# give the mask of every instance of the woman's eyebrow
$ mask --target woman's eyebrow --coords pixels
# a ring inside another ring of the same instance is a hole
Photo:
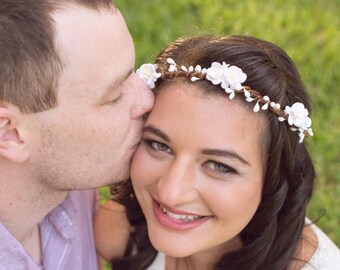
[[[148,132],[153,134],[159,137],[168,142],[170,142],[170,139],[164,132],[157,128],[152,125],[148,125],[143,128],[143,132]]]
[[[232,151],[217,149],[203,149],[201,152],[206,155],[212,155],[222,157],[226,157],[236,159],[242,162],[243,164],[251,166],[249,165],[251,164],[236,153],[237,152]]]

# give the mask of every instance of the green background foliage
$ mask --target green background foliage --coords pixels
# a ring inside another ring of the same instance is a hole
[[[129,0],[114,0],[124,16],[135,42],[136,52],[136,67],[145,62],[152,62],[157,52],[169,42],[181,36],[205,34],[225,35],[230,34],[245,34],[268,40],[277,44],[285,50],[295,62],[299,69],[306,86],[312,98],[314,109],[312,114],[314,137],[308,138],[306,142],[314,160],[318,176],[316,190],[308,211],[309,218],[314,220],[321,216],[317,223],[340,247],[340,153],[340,124],[339,110],[340,58],[337,52],[340,46],[340,26],[339,22],[340,6],[339,0],[198,0],[147,0],[143,1]]]

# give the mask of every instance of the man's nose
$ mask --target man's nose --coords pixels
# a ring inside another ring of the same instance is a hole
[[[135,96],[133,97],[135,100],[134,105],[132,111],[132,118],[138,118],[143,115],[149,112],[153,107],[155,99],[154,93],[144,84],[144,82],[139,79],[136,74],[136,76],[135,91],[133,91]]]

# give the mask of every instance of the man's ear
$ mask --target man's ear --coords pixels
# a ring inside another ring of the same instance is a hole
[[[21,163],[26,161],[29,156],[29,152],[25,143],[20,137],[17,126],[20,118],[21,114],[20,110],[15,106],[11,104],[6,102],[0,101],[0,156],[14,162]]]

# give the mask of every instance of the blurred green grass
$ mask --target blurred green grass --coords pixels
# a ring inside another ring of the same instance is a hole
[[[241,34],[250,35],[265,39],[275,43],[282,47],[291,57],[297,65],[307,88],[312,98],[314,108],[312,115],[314,136],[306,140],[314,161],[318,175],[315,193],[308,210],[308,217],[313,220],[323,215],[317,224],[340,246],[340,138],[339,96],[340,72],[340,59],[338,52],[340,45],[340,25],[339,21],[340,7],[340,0],[242,0],[174,0],[170,1],[156,0],[139,1],[133,0],[115,0],[116,4],[124,16],[135,42],[136,52],[136,67],[145,62],[152,61],[159,50],[169,42],[181,36],[204,34]]]

